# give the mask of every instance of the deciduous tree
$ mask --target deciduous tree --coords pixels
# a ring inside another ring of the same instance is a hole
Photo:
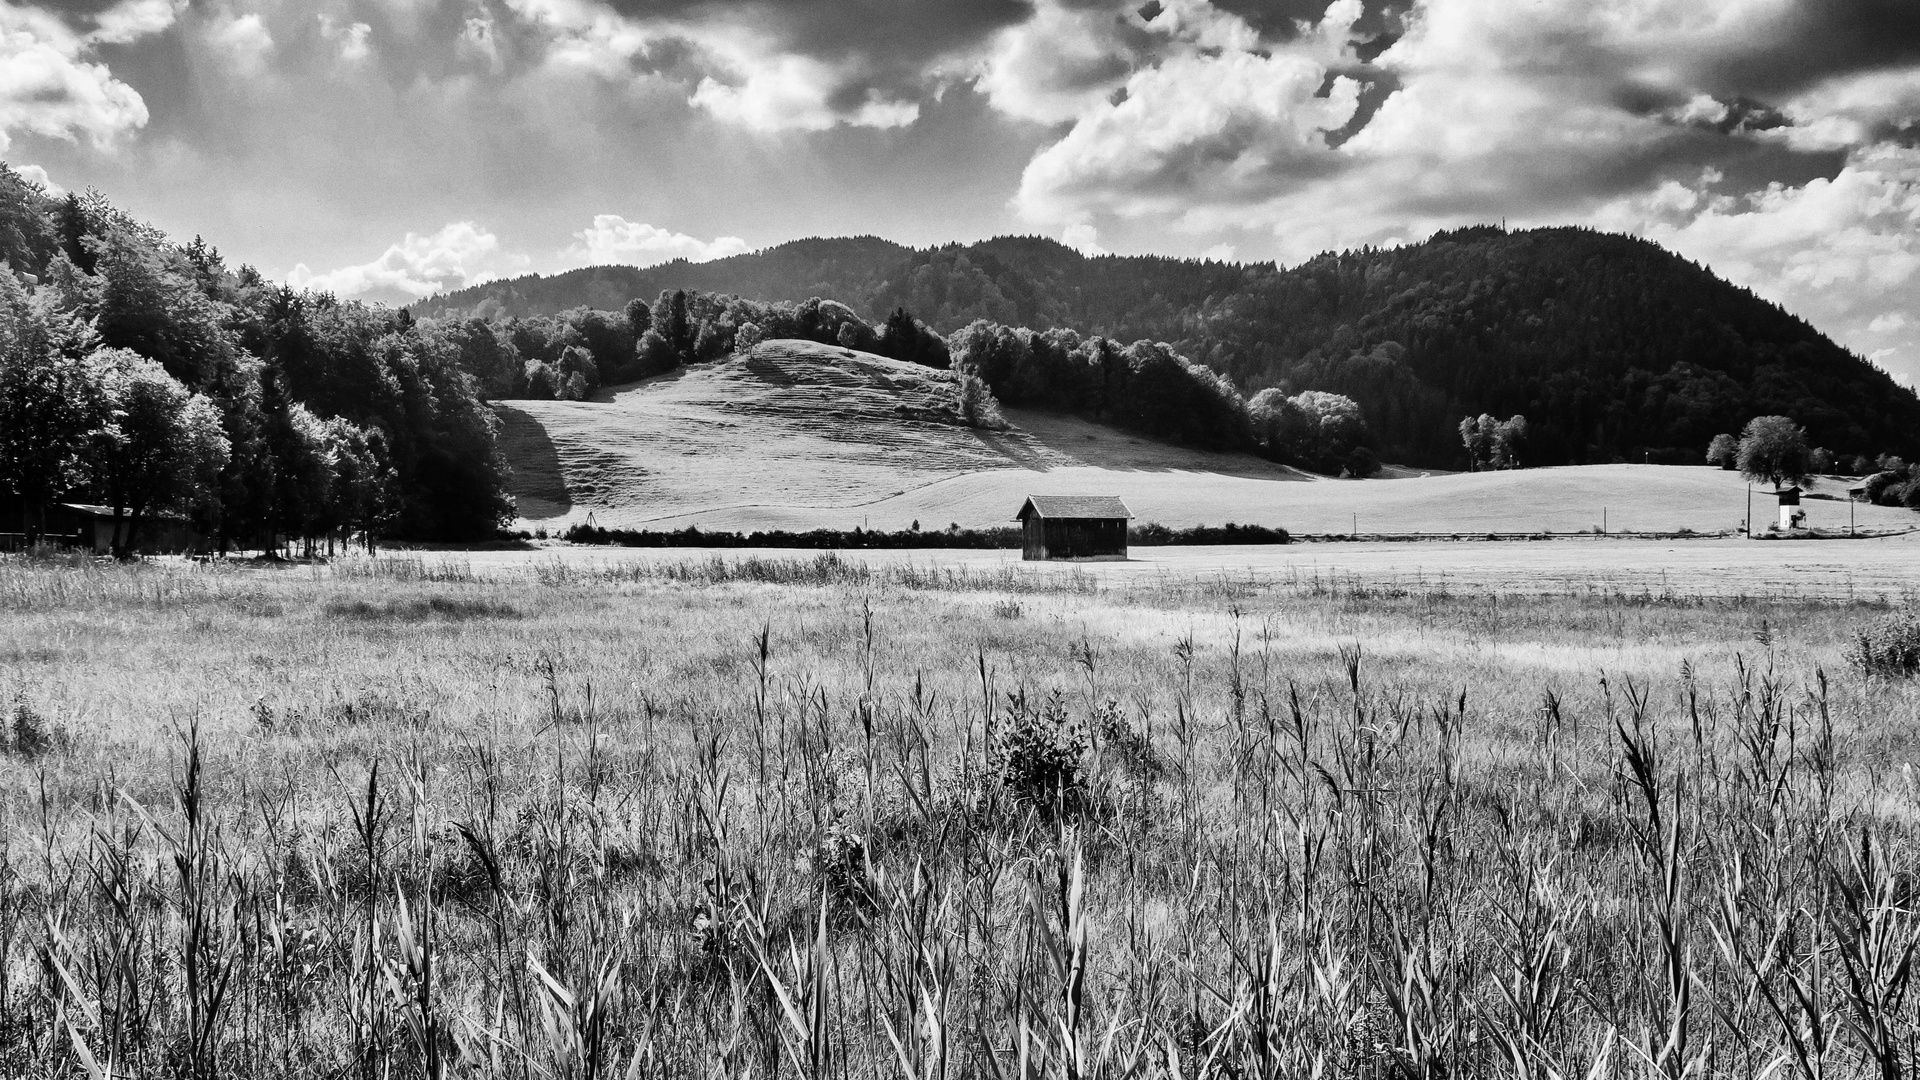
[[[0,270],[0,485],[18,497],[24,510],[26,542],[35,543],[43,532],[45,508],[82,478],[87,442],[102,420],[103,405],[95,373],[78,352],[88,344],[88,333],[62,314],[40,310],[28,301],[13,275]]]
[[[1744,428],[1737,452],[1737,463],[1742,474],[1753,481],[1769,483],[1777,489],[1785,484],[1802,482],[1809,473],[1809,450],[1804,430],[1786,416],[1755,416]]]
[[[114,513],[112,552],[118,558],[128,558],[136,548],[141,527],[153,511],[213,495],[230,451],[218,408],[204,398],[191,392],[156,362],[124,349],[103,349],[89,357],[105,404],[103,419],[89,437],[88,456],[95,484]]]
[[[1731,470],[1737,467],[1737,460],[1739,444],[1732,434],[1722,433],[1712,439],[1706,451],[1706,461],[1724,470]]]

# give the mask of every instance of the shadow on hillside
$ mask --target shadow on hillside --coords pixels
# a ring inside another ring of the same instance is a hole
[[[519,516],[527,518],[546,518],[564,516],[573,506],[559,454],[544,425],[523,410],[505,402],[495,402],[494,409],[501,422],[499,444],[512,468],[506,486],[514,498]]]
[[[1055,468],[1085,466],[1123,472],[1162,472],[1189,471],[1256,479],[1298,481],[1318,479],[1313,475],[1245,453],[1213,451],[1170,444],[1070,416],[1029,409],[1005,409],[1005,417],[1016,429],[1005,433],[975,433],[985,445],[1019,467],[1044,471]]]
[[[1041,452],[1027,432],[1021,430],[999,431],[969,428],[964,430],[989,452],[1007,460],[1009,464],[1022,469],[1044,472],[1066,463]]]
[[[611,403],[620,394],[643,387],[648,387],[669,385],[685,377],[692,368],[684,366],[667,371],[620,383],[600,386],[586,401],[593,403]]]

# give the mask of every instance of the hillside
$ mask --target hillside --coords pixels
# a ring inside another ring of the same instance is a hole
[[[608,528],[772,529],[984,526],[1005,523],[1029,493],[1095,493],[1122,496],[1140,521],[1179,526],[1233,522],[1282,526],[1298,532],[1467,532],[1589,529],[1605,520],[1612,529],[1713,531],[1737,527],[1747,495],[1736,475],[1707,468],[1613,466],[1444,475],[1388,470],[1400,480],[1342,481],[1313,476],[1253,457],[1168,446],[1083,420],[1009,409],[1010,430],[999,432],[962,427],[951,412],[951,374],[851,350],[781,339],[726,359],[613,389],[587,402],[521,401],[497,403],[523,526],[554,529],[589,517]],[[1859,506],[1860,524],[1899,527],[1912,523],[1910,511]],[[1814,500],[1806,504],[1815,526],[1846,525],[1847,504]]]
[[[986,524],[1010,517],[1017,505],[1000,507],[988,496],[959,508],[915,491],[989,474],[1025,491],[1076,490],[1087,484],[1123,484],[1130,490],[1176,492],[1194,476],[1254,498],[1253,492],[1308,475],[1252,456],[1171,447],[1076,419],[1013,411],[1009,431],[967,428],[952,414],[952,374],[878,356],[804,341],[779,340],[727,358],[618,388],[585,402],[519,401],[497,403],[503,448],[515,472],[512,488],[524,521],[538,526],[583,520],[590,511],[603,526],[809,527],[816,522],[880,528]]]
[[[1439,468],[1464,464],[1455,429],[1461,415],[1522,413],[1532,421],[1531,461],[1544,465],[1627,461],[1696,463],[1710,438],[1761,414],[1784,413],[1806,426],[1814,443],[1846,455],[1920,454],[1920,398],[1803,321],[1642,239],[1569,228],[1513,232],[1483,227],[1439,234],[1421,245],[1326,254],[1293,268],[1146,257],[1087,257],[1046,239],[1010,238],[917,251],[871,237],[805,240],[705,264],[677,262],[649,268],[604,267],[496,282],[423,302],[416,314],[521,318],[585,305],[609,309],[671,289],[714,291],[770,300],[838,299],[872,320],[902,305],[943,334],[976,320],[1165,342],[1233,379],[1246,395],[1267,386],[1338,391],[1360,402],[1383,456]]]

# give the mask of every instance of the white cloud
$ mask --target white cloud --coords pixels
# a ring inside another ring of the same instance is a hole
[[[1225,263],[1231,263],[1236,261],[1237,250],[1234,244],[1226,243],[1220,243],[1208,248],[1201,253],[1200,258]]]
[[[1060,238],[1061,243],[1078,251],[1082,254],[1091,257],[1095,257],[1109,254],[1108,250],[1099,245],[1096,227],[1087,222],[1077,222],[1067,226],[1061,233]]]
[[[323,13],[318,16],[322,36],[338,45],[340,59],[351,62],[362,59],[370,54],[369,40],[372,26],[364,22],[356,22],[343,26],[335,23],[329,15]]]
[[[274,40],[257,12],[236,16],[229,12],[216,17],[210,24],[209,38],[215,46],[226,52],[241,70],[251,73],[260,71],[264,66],[266,57],[274,49]]]
[[[483,283],[505,274],[524,271],[531,261],[525,256],[502,252],[497,236],[471,222],[453,222],[428,237],[412,233],[371,262],[317,274],[301,263],[287,277],[287,283],[296,288],[330,292],[343,297],[359,297],[407,302],[441,292]]]
[[[0,4],[0,151],[10,146],[9,131],[25,131],[66,140],[86,135],[98,146],[109,146],[118,136],[145,125],[149,116],[143,99],[133,88],[115,78],[106,65],[85,58],[91,45],[53,16],[34,8]]]
[[[23,179],[40,187],[50,195],[56,196],[64,194],[64,190],[53,182],[44,168],[35,164],[28,164],[15,167],[14,171]]]
[[[165,30],[172,25],[182,4],[176,4],[175,0],[124,0],[96,16],[96,29],[87,36],[89,42],[125,44]]]
[[[1905,69],[1879,70],[1829,79],[1785,102],[1780,110],[1795,122],[1790,126],[1776,129],[1769,134],[1800,150],[1848,149],[1868,145],[1881,137],[1887,127],[1920,121],[1920,67]]]
[[[1174,0],[1150,20],[1142,19],[1138,3],[1069,4],[1059,0],[1040,0],[1033,16],[996,34],[981,63],[975,85],[998,111],[1022,119],[1051,124],[1079,120],[1097,111],[1138,71],[1169,55],[1227,51],[1248,52],[1259,48],[1258,36],[1246,22],[1202,0]]]
[[[645,223],[629,221],[618,215],[595,215],[592,226],[574,234],[575,242],[560,253],[561,260],[571,266],[624,264],[647,266],[682,258],[692,262],[704,262],[747,252],[751,249],[742,238],[726,236],[706,241]]]
[[[1031,221],[1078,220],[1102,210],[1126,217],[1161,216],[1173,218],[1265,201],[1275,193],[1340,168],[1339,154],[1326,144],[1324,132],[1341,127],[1355,111],[1358,87],[1349,79],[1335,79],[1330,95],[1316,96],[1327,76],[1326,66],[1310,56],[1283,50],[1264,57],[1252,53],[1196,54],[1171,58],[1128,79],[1125,99],[1099,107],[1080,120],[1066,136],[1037,155],[1025,169],[1014,205]]]
[[[15,172],[25,180],[39,185],[50,195],[57,197],[65,194],[65,189],[53,181],[43,167],[36,164],[13,165]]]
[[[738,65],[747,74],[735,84],[724,83],[711,76],[702,78],[688,102],[721,120],[756,132],[821,131],[842,125],[881,128],[905,127],[919,118],[918,103],[888,99],[873,89],[859,105],[850,109],[833,105],[830,100],[840,80],[830,66],[807,56],[787,54]]]

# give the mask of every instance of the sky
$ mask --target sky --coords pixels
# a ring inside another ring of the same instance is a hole
[[[1648,237],[1768,297],[1909,383],[1920,377],[1920,0],[938,0],[0,0],[0,159],[57,190],[92,188],[180,238],[199,235],[275,279],[393,303],[527,271],[721,257],[807,236],[873,234],[918,246],[1018,233],[1052,236],[1085,251],[1296,263],[1324,249],[1413,242],[1459,224],[1586,225]]]

